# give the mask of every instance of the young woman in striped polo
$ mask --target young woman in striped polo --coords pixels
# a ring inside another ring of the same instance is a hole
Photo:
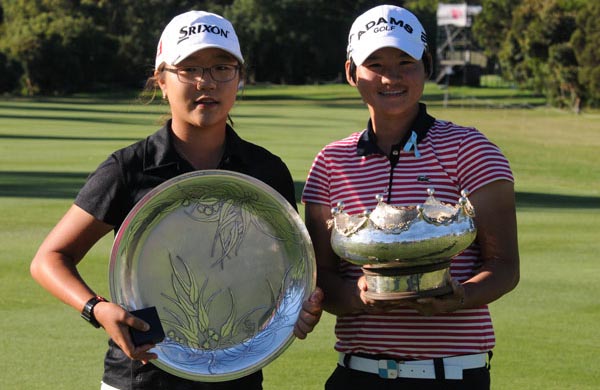
[[[325,146],[317,155],[308,176],[303,195],[306,213],[305,219],[315,247],[318,267],[318,284],[325,291],[324,309],[337,316],[335,349],[340,353],[338,365],[326,384],[326,389],[369,388],[386,389],[490,389],[489,361],[495,340],[488,304],[514,289],[519,279],[519,264],[513,176],[507,160],[499,149],[475,128],[462,126],[432,117],[421,100],[425,83],[431,73],[431,56],[428,51],[426,33],[416,16],[401,7],[383,5],[373,8],[357,18],[350,31],[346,67],[347,82],[358,89],[370,115],[366,128]],[[473,244],[451,259],[452,294],[440,297],[390,301],[375,300],[365,295],[368,287],[360,267],[341,259],[332,250],[328,223],[332,217],[331,209],[343,201],[346,214],[358,214],[376,208],[376,195],[382,195],[387,203],[396,206],[414,206],[425,202],[428,188],[434,188],[437,200],[456,205],[463,189],[469,191],[469,199],[474,208],[477,236]]]

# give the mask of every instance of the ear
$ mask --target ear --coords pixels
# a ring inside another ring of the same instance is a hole
[[[164,72],[158,71],[160,70],[155,70],[154,73],[154,77],[158,86],[161,90],[163,96],[163,100],[167,98],[167,87],[166,82],[164,76]]]
[[[348,83],[352,86],[356,87],[356,83],[355,79],[356,75],[354,70],[354,75],[353,73],[352,64],[352,60],[350,59],[345,62],[345,69],[346,79]]]
[[[422,62],[423,60],[425,74],[427,79],[431,78],[433,74],[433,59],[431,54],[428,50],[423,53]]]

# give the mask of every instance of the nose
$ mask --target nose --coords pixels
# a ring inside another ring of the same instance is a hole
[[[199,90],[209,87],[211,87],[216,84],[216,82],[213,78],[209,68],[204,68],[203,67],[201,76],[197,79],[196,84],[196,89]]]
[[[388,68],[388,69],[381,73],[381,78],[383,83],[392,83],[402,79],[402,73],[399,69],[395,68]]]

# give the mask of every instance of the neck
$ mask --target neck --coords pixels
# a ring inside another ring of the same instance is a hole
[[[215,169],[218,167],[224,152],[225,146],[225,125],[210,128],[177,130],[173,127],[173,141],[176,151],[193,166],[196,170]]]
[[[392,146],[398,144],[406,135],[410,130],[418,114],[419,110],[417,105],[416,109],[401,116],[392,116],[378,115],[377,113],[371,112],[371,122],[374,133],[375,132],[378,146],[384,153],[389,154],[391,151]]]

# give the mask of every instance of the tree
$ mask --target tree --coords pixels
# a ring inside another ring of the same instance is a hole
[[[583,98],[590,104],[597,106],[600,104],[600,47],[597,42],[600,42],[600,26],[597,21],[600,20],[600,2],[593,1],[588,3],[578,11],[576,20],[577,27],[571,38],[570,42],[574,50],[579,68],[578,75],[578,81],[580,85],[586,86]]]
[[[545,94],[551,104],[561,107],[572,107],[578,111],[585,88],[579,83],[578,78],[579,67],[570,40],[577,27],[576,22],[577,10],[581,9],[583,2],[579,0],[523,0],[514,10],[511,21],[510,27],[501,46],[499,53],[505,76],[514,81],[522,88],[531,88],[538,92]]]
[[[352,22],[357,15],[373,5],[373,1],[358,0],[353,2],[338,0],[283,0],[275,2],[268,0],[236,0],[224,11],[226,17],[232,21],[240,37],[241,45],[248,62],[251,80],[295,84],[337,79],[342,73],[348,32]]]
[[[138,87],[143,86],[146,78],[152,74],[157,44],[163,29],[170,20],[177,15],[190,10],[204,10],[219,13],[232,1],[195,0],[81,0],[82,5],[85,6],[85,13],[90,16],[96,26],[101,26],[103,33],[112,40],[117,41],[117,47],[112,54],[116,60],[118,68],[111,76],[114,83],[127,87]]]
[[[502,64],[503,75],[508,79],[515,81],[521,88],[531,88],[546,95],[550,104],[561,107],[571,107],[578,112],[583,104],[597,106],[600,102],[600,50],[597,43],[600,38],[600,28],[597,21],[600,16],[600,5],[597,1],[575,0],[482,0],[483,11],[475,23],[474,30],[479,43],[484,47],[488,56],[497,56]]]
[[[497,57],[501,49],[503,43],[503,39],[510,30],[512,22],[512,14],[515,8],[520,4],[522,0],[483,0],[481,4],[482,6],[482,11],[475,19],[473,26],[473,32],[479,45],[481,46],[488,57]]]
[[[8,58],[5,54],[0,52],[0,93],[5,92],[12,92],[19,86],[18,82],[23,72],[19,64],[15,61]]]
[[[92,85],[103,80],[107,72],[97,72],[98,69],[111,67],[112,59],[110,52],[114,45],[92,22],[90,18],[85,16],[72,1],[60,0],[19,0],[15,1],[5,1],[2,5],[4,17],[2,32],[1,49],[10,59],[18,62],[23,70],[22,80],[23,88],[27,94],[42,93],[63,93],[78,90],[87,85]]]
[[[225,2],[212,1],[156,0],[139,1],[133,0],[82,0],[78,1],[60,0],[6,0],[2,2],[3,20],[0,36],[0,51],[23,68],[22,89],[29,94],[60,94],[115,86],[122,87],[141,87],[153,69],[157,42],[166,22],[179,13],[198,7],[209,9],[222,10]]]
[[[437,0],[409,0],[393,2],[386,0],[357,0],[350,2],[342,0],[144,0],[0,0],[0,92],[14,89],[18,77],[21,90],[27,93],[65,93],[113,87],[124,88],[141,88],[148,76],[152,74],[157,41],[166,23],[176,15],[192,9],[201,9],[221,14],[232,21],[238,34],[249,72],[249,81],[300,84],[343,79],[343,67],[348,32],[354,19],[369,8],[380,4],[395,3],[411,10],[419,17],[428,33],[431,52],[435,54]],[[501,64],[504,76],[524,88],[532,88],[548,97],[549,102],[558,106],[571,106],[577,110],[581,104],[600,104],[600,52],[597,43],[600,39],[599,15],[600,5],[598,1],[572,0],[471,0],[469,5],[481,3],[484,11],[475,18],[473,33],[490,58]]]

